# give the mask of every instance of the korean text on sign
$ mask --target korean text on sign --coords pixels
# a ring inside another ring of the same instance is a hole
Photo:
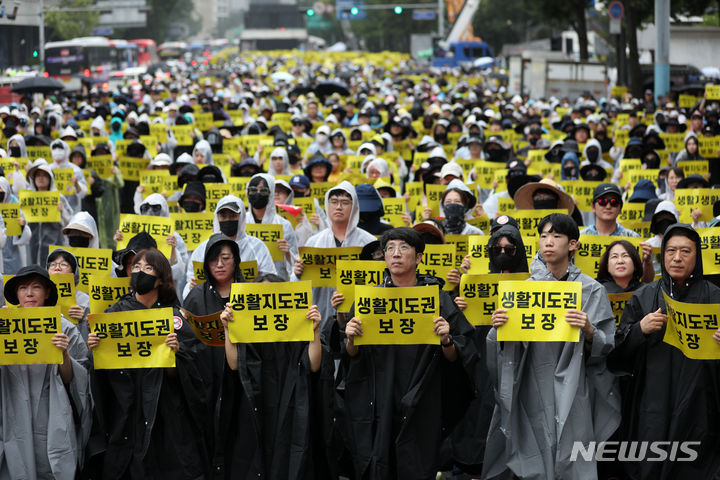
[[[230,301],[232,305],[234,321],[229,324],[228,329],[229,338],[234,343],[256,343],[302,341],[312,341],[314,337],[312,322],[305,317],[312,303],[311,282],[307,281],[268,284],[260,283],[233,283]]]
[[[615,320],[616,327],[618,327],[627,302],[630,299],[634,292],[623,292],[625,293],[608,294],[608,296],[611,306]]]
[[[343,313],[349,312],[351,307],[354,302],[355,285],[367,285],[374,286],[382,284],[383,274],[387,264],[383,261],[342,260],[339,260],[336,265],[337,283],[337,292],[344,295],[344,301],[337,307],[337,311]]]
[[[146,231],[156,241],[158,250],[169,259],[171,255],[172,247],[166,241],[166,237],[172,234],[173,230],[173,222],[170,218],[146,215],[122,214],[120,218],[119,230],[123,233],[123,238],[118,242],[116,247],[118,250],[126,248],[130,239],[142,231]]]
[[[150,309],[88,315],[90,331],[98,335],[100,343],[93,351],[95,369],[155,368],[175,367],[175,353],[164,343],[168,334],[174,332],[174,317],[172,308],[152,308]]]
[[[40,191],[20,190],[19,194],[20,198],[20,203],[23,214],[29,223],[49,223],[60,222],[60,212],[58,208],[60,201],[60,193],[56,191]]]
[[[61,308],[61,313],[70,321],[77,324],[77,321],[69,316],[69,309],[73,306],[77,304],[75,290],[75,283],[74,274],[69,273],[67,274],[54,274],[50,275],[51,279],[57,288],[58,296],[57,306]]]
[[[663,293],[666,305],[668,318],[663,341],[677,348],[688,358],[700,360],[715,360],[720,359],[720,346],[713,339],[713,334],[719,329],[718,318],[720,311],[720,304],[692,304],[675,301]]]
[[[447,281],[447,274],[455,268],[455,244],[445,244],[437,245],[427,244],[425,248],[423,255],[422,263],[417,268],[418,273],[435,276],[445,281],[443,289],[449,291],[453,290],[457,286]]]
[[[51,343],[52,337],[61,331],[60,308],[56,306],[54,307],[8,308],[0,309],[0,364],[4,365],[21,364],[62,364],[62,351]]]
[[[461,276],[460,291],[460,296],[464,298],[467,303],[467,307],[463,312],[468,321],[474,325],[492,325],[491,317],[493,312],[498,308],[497,303],[498,285],[499,281],[525,280],[529,277],[529,273],[514,273],[512,274],[485,274],[479,275],[465,274]]]
[[[581,308],[582,287],[581,282],[560,281],[500,281],[498,289],[498,299],[499,307],[507,310],[508,320],[506,324],[498,328],[497,333],[498,341],[552,341],[575,342],[579,341],[580,335],[580,329],[569,324],[565,319],[568,310]]]
[[[130,291],[130,277],[124,277],[116,278],[102,275],[90,275],[89,280],[89,299],[90,313],[103,313],[111,306]]]
[[[221,311],[208,315],[202,316],[196,315],[183,309],[184,320],[189,323],[198,339],[205,344],[211,346],[216,346],[220,347],[225,345],[225,339],[224,328],[220,319]]]
[[[111,258],[112,251],[110,249],[74,247],[63,247],[51,245],[48,250],[51,252],[59,247],[73,254],[77,258],[80,275],[80,280],[77,285],[77,289],[89,294],[89,276],[93,274],[109,277],[112,263]]]
[[[338,260],[358,260],[362,247],[317,248],[317,247],[299,247],[300,259],[304,268],[301,278],[301,280],[311,280],[313,287],[336,287],[336,264]]]
[[[246,224],[246,233],[261,240],[269,250],[273,261],[282,261],[284,257],[284,253],[278,248],[278,240],[283,239],[283,226],[278,224]]]
[[[182,213],[171,213],[170,218],[174,224],[174,231],[178,233],[183,239],[186,245],[188,251],[193,251],[203,242],[209,239],[213,232],[213,224],[214,214],[211,212],[206,213],[202,212],[195,212],[189,213],[186,212]]]
[[[0,214],[5,224],[7,236],[18,236],[22,234],[22,228],[19,223],[20,213],[20,205],[17,203],[0,203]]]
[[[355,286],[355,295],[354,316],[362,321],[363,335],[354,339],[355,345],[439,344],[440,339],[434,332],[434,319],[439,316],[439,286],[428,286],[387,288],[367,286]]]

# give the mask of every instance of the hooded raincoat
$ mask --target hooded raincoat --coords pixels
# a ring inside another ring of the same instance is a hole
[[[570,460],[574,442],[599,442],[607,440],[615,431],[620,421],[620,401],[616,379],[606,368],[606,357],[613,346],[615,323],[609,300],[602,286],[570,262],[567,281],[582,282],[581,310],[587,314],[595,329],[591,344],[582,341],[576,342],[497,342],[497,329],[491,329],[487,337],[488,351],[488,368],[495,387],[496,404],[488,435],[483,472],[483,478],[505,478],[542,479],[555,478],[583,480],[597,478],[597,466],[595,461],[584,461],[581,456],[575,461]],[[531,281],[557,281],[548,269],[542,256],[538,252],[531,265]]]
[[[83,292],[76,288],[76,304],[84,309],[85,309],[85,314],[82,322],[80,322],[76,325],[83,339],[87,342],[87,337],[89,332],[89,328],[87,320],[87,315],[89,312],[89,296],[87,293]],[[49,267],[49,259],[52,253],[60,251],[64,252],[64,254],[71,257],[74,261],[74,265],[72,267],[76,287],[80,280],[80,274],[77,259],[72,253],[60,248],[57,248],[50,252],[45,264],[47,270]]]
[[[271,160],[268,168],[268,174],[274,177],[278,175],[291,175],[290,169],[288,153],[286,148],[280,147],[276,147],[271,153],[269,158],[271,159],[274,157],[282,157],[284,162],[281,172],[275,172]]]
[[[476,197],[463,181],[458,179],[454,179],[447,185],[446,190],[456,189],[464,192],[463,196],[469,200],[466,206],[466,211],[464,217],[466,220],[472,218],[473,216],[474,209],[477,203]],[[484,235],[484,232],[478,228],[465,222],[460,234]],[[443,205],[439,205],[439,216],[446,217],[445,213],[443,209]]]
[[[22,233],[18,236],[11,236],[5,241],[2,250],[2,260],[0,264],[3,274],[15,274],[17,270],[27,263],[28,252],[27,248],[33,235],[27,222],[22,228]],[[0,190],[5,194],[2,203],[19,203],[18,199],[13,195],[11,187],[8,181],[5,177],[0,177]],[[0,235],[0,245],[2,242],[5,232],[5,228]],[[24,218],[22,211],[20,211],[20,216]]]
[[[626,304],[616,336],[616,346],[608,358],[608,366],[615,372],[629,376],[623,378],[623,420],[620,430],[621,440],[644,441],[700,441],[693,449],[700,455],[694,462],[634,462],[625,464],[628,474],[635,479],[651,479],[720,478],[720,361],[689,359],[678,349],[664,342],[665,328],[646,335],[641,331],[640,322],[646,315],[659,309],[667,313],[663,293],[678,301],[686,303],[718,303],[720,288],[703,278],[703,271],[700,238],[691,226],[684,224],[674,224],[667,229],[663,238],[661,260],[669,239],[677,235],[685,235],[696,243],[695,267],[690,277],[682,284],[675,283],[661,261],[662,279],[640,287]]]
[[[260,239],[247,235],[245,228],[246,220],[246,214],[244,205],[241,199],[233,195],[228,195],[220,200],[217,205],[215,210],[214,227],[214,233],[221,233],[217,214],[221,210],[228,204],[237,204],[240,208],[240,217],[238,221],[238,225],[237,236],[235,240],[239,247],[241,261],[245,261],[256,260],[258,273],[277,273],[274,263],[267,248]],[[194,277],[193,262],[204,262],[207,240],[199,245],[193,252],[187,265],[185,278],[188,280],[183,289],[183,298],[186,298],[190,289],[190,279]]]
[[[294,264],[293,257],[297,258],[299,254],[297,237],[291,223],[287,220],[277,214],[274,204],[275,180],[273,176],[268,174],[261,173],[253,176],[251,180],[257,177],[264,179],[267,184],[270,191],[268,205],[266,206],[264,214],[259,223],[268,224],[278,224],[283,226],[283,238],[288,242],[290,249],[290,254],[285,254],[283,260],[274,261],[276,273],[286,281],[289,279]],[[246,218],[246,224],[252,224],[256,222],[251,209]]]
[[[12,186],[13,192],[16,196],[20,196],[18,192],[22,189],[28,188],[28,182],[19,169],[14,169],[11,174],[13,178]],[[10,154],[10,143],[15,141],[20,149],[20,157],[27,158],[27,151],[25,139],[22,134],[15,134],[8,140],[6,145],[8,154]]]
[[[57,150],[56,146],[61,145],[64,151],[64,155],[61,159],[53,161],[50,165],[50,169],[64,169],[69,168],[73,170],[73,175],[77,182],[77,188],[74,188],[75,192],[73,195],[65,195],[69,205],[72,209],[73,213],[78,213],[81,209],[81,203],[88,193],[87,183],[81,168],[69,161],[71,151],[67,143],[62,140],[55,140],[51,145],[51,151]]]

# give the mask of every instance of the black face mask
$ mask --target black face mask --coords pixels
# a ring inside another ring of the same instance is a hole
[[[499,270],[503,271],[508,270],[512,270],[514,266],[518,263],[515,256],[512,256],[505,253],[501,253],[493,257],[493,263],[497,266]]]
[[[446,133],[437,133],[435,134],[434,135],[434,139],[438,142],[444,142],[447,137]]]
[[[200,203],[192,201],[184,201],[181,205],[184,211],[190,213],[196,212],[200,212],[201,210],[202,205]]]
[[[119,123],[113,122],[111,125],[111,129],[115,132],[117,132],[120,130],[121,124]]]
[[[518,189],[526,183],[528,182],[527,176],[522,174],[518,175],[514,175],[507,177],[506,182],[509,194],[511,198],[513,198]]]
[[[73,235],[68,237],[68,242],[71,247],[75,247],[86,248],[88,247],[90,242],[90,238],[82,236]]]
[[[153,276],[142,271],[137,272],[133,272],[131,275],[131,288],[137,293],[141,295],[147,294],[155,288],[155,284],[157,277]]]
[[[602,140],[606,138],[606,132],[604,131],[596,131],[595,134],[595,138],[599,140]]]
[[[21,157],[21,148],[18,146],[12,146],[9,148],[10,152],[10,157],[18,158]]]
[[[5,192],[1,191],[0,192],[0,203],[2,203],[4,201],[5,197]]]
[[[238,231],[238,220],[228,220],[226,221],[220,221],[219,223],[220,231],[225,235],[231,237],[236,235]]]
[[[488,157],[489,157],[489,161],[494,162],[503,162],[503,163],[507,161],[507,156],[505,151],[500,149],[492,149],[487,151]]]
[[[594,163],[598,160],[599,156],[599,152],[597,148],[593,147],[587,149],[586,154],[587,159],[590,163]]]
[[[576,178],[577,176],[577,171],[576,167],[572,166],[570,167],[564,167],[563,170],[564,176],[567,178]]]
[[[248,194],[248,200],[251,206],[256,209],[260,209],[264,208],[268,205],[269,199],[269,195],[255,194]]]
[[[660,162],[658,158],[653,156],[648,156],[650,157],[645,158],[642,163],[644,164],[646,169],[658,169],[660,165]]]
[[[674,223],[675,223],[673,220],[669,219],[665,218],[667,219],[662,219],[656,222],[655,225],[655,232],[653,233],[660,234],[664,234],[667,228],[668,227]]]
[[[547,209],[557,209],[558,201],[554,199],[544,199],[542,200],[533,200],[533,205],[534,209],[538,210]]]
[[[298,190],[294,190],[294,198],[303,198],[309,196],[309,191],[307,192],[301,192]]]
[[[534,147],[537,143],[538,142],[538,138],[536,137],[530,137],[528,141],[529,144]]]
[[[560,163],[562,159],[562,154],[561,149],[557,148],[552,150],[548,153],[547,159],[549,163]]]
[[[461,204],[448,204],[442,206],[446,217],[445,223],[446,233],[459,234],[464,229],[465,223],[464,217],[465,211],[465,206]]]

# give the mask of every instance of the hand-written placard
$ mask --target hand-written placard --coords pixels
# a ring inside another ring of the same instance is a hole
[[[283,239],[283,226],[278,224],[266,224],[248,223],[246,226],[246,231],[248,235],[255,237],[263,241],[270,253],[273,261],[282,261],[284,258],[284,253],[278,248],[278,240]]]
[[[21,364],[62,364],[62,353],[60,349],[51,344],[51,340],[53,336],[61,331],[60,307],[8,308],[0,309],[0,354],[0,364],[4,365]]]
[[[314,337],[313,323],[305,317],[312,303],[311,281],[268,283],[233,283],[230,300],[232,305],[234,321],[229,324],[228,329],[229,338],[234,343],[250,343],[312,341]]]
[[[22,234],[22,228],[19,223],[19,218],[21,217],[20,210],[20,203],[0,203],[0,215],[5,224],[6,232],[6,236],[18,236]]]
[[[301,280],[312,280],[312,287],[336,287],[336,264],[338,260],[358,260],[362,247],[317,248],[317,247],[299,247],[300,259],[304,268],[301,278]]]
[[[492,325],[491,318],[492,314],[497,308],[497,304],[498,284],[501,280],[506,281],[511,281],[515,280],[520,281],[528,279],[531,274],[527,273],[499,274],[488,274],[478,275],[466,274],[461,277],[459,296],[464,298],[467,303],[467,307],[463,312],[466,318],[474,325]]]
[[[663,341],[679,349],[687,358],[701,360],[720,360],[720,346],[713,339],[713,334],[719,329],[718,316],[720,309],[720,304],[692,304],[680,302],[672,299],[663,292],[664,299],[666,304],[668,320]]]
[[[94,364],[95,369],[156,368],[166,368],[175,366],[175,353],[164,343],[168,334],[174,332],[174,316],[172,308],[152,308],[129,312],[127,311],[89,315],[88,319],[91,332],[97,334],[100,339],[99,345],[93,350]]]
[[[130,292],[130,277],[121,277],[117,278],[100,275],[89,275],[89,301],[91,313],[103,313],[125,295]]]
[[[355,300],[354,296],[356,285],[368,285],[372,286],[381,285],[383,278],[383,274],[387,264],[383,261],[343,260],[339,260],[336,265],[337,285],[337,292],[344,295],[344,301],[337,307],[337,311],[343,313],[348,313]]]
[[[60,193],[56,191],[40,191],[20,190],[19,195],[21,208],[24,216],[29,223],[53,223],[60,222],[61,215],[58,206],[60,202]]]
[[[498,307],[506,309],[509,318],[506,324],[497,329],[497,341],[548,341],[577,342],[580,338],[580,329],[570,325],[564,318],[569,309],[581,309],[582,282],[560,281],[500,281],[498,289]]]
[[[209,239],[213,232],[213,226],[214,214],[210,212],[206,213],[202,212],[196,212],[188,213],[171,213],[170,218],[174,225],[174,231],[178,233],[183,239],[186,245],[187,251],[193,251],[203,242]]]
[[[116,248],[118,250],[126,248],[130,239],[139,233],[143,231],[147,232],[156,241],[158,250],[168,259],[171,257],[172,247],[166,241],[167,237],[173,233],[173,221],[167,217],[163,217],[146,215],[122,214],[120,218],[120,223],[118,229],[122,232],[123,236],[122,240],[118,241]]]
[[[70,273],[67,274],[54,274],[50,275],[51,279],[57,288],[58,294],[58,300],[56,305],[61,308],[61,313],[70,321],[77,324],[77,321],[69,316],[69,308],[77,304],[75,292],[75,281],[74,274]]]
[[[225,337],[223,325],[220,319],[221,311],[208,315],[200,316],[183,309],[181,309],[186,322],[191,326],[198,339],[205,344],[211,346],[221,347],[225,345]]]
[[[627,302],[632,296],[634,292],[626,292],[622,293],[607,294],[609,299],[615,320],[616,327],[618,327]]]
[[[421,263],[417,268],[418,273],[427,275],[431,275],[441,279],[445,282],[443,290],[452,291],[457,285],[451,283],[447,281],[447,274],[455,268],[455,244],[443,244],[437,245],[429,244],[425,246]]]
[[[95,274],[102,276],[110,276],[110,271],[112,263],[111,260],[112,251],[110,249],[56,246],[52,245],[48,248],[50,252],[58,248],[63,249],[73,254],[77,258],[80,276],[80,281],[76,286],[77,290],[89,293],[89,275]]]
[[[367,286],[355,286],[355,295],[354,316],[362,321],[363,335],[354,338],[354,345],[440,344],[440,339],[434,332],[434,319],[439,316],[439,290],[437,286],[428,286],[387,288]]]
[[[74,172],[72,168],[58,168],[53,170],[54,180],[57,191],[64,195],[68,196],[75,194],[74,177]]]
[[[624,237],[597,235],[590,235],[582,234],[579,239],[578,247],[575,253],[573,261],[576,266],[584,273],[593,278],[597,277],[600,259],[610,244],[616,241],[623,240],[627,241],[635,247],[642,259],[642,248],[640,244],[642,240],[636,237]]]

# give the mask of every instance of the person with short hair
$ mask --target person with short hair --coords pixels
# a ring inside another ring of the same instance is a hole
[[[488,370],[496,373],[495,389],[498,394],[486,446],[483,478],[598,478],[596,461],[570,460],[573,442],[601,442],[608,439],[620,422],[620,401],[615,377],[606,369],[605,357],[612,348],[615,329],[614,317],[607,295],[600,284],[580,271],[571,261],[578,246],[579,231],[576,222],[568,215],[555,213],[544,217],[538,225],[539,249],[531,265],[531,281],[566,281],[582,283],[581,308],[568,311],[564,321],[578,328],[579,342],[540,342],[498,341],[497,336],[508,320],[507,310],[499,308],[492,315],[493,328],[488,335]]]

